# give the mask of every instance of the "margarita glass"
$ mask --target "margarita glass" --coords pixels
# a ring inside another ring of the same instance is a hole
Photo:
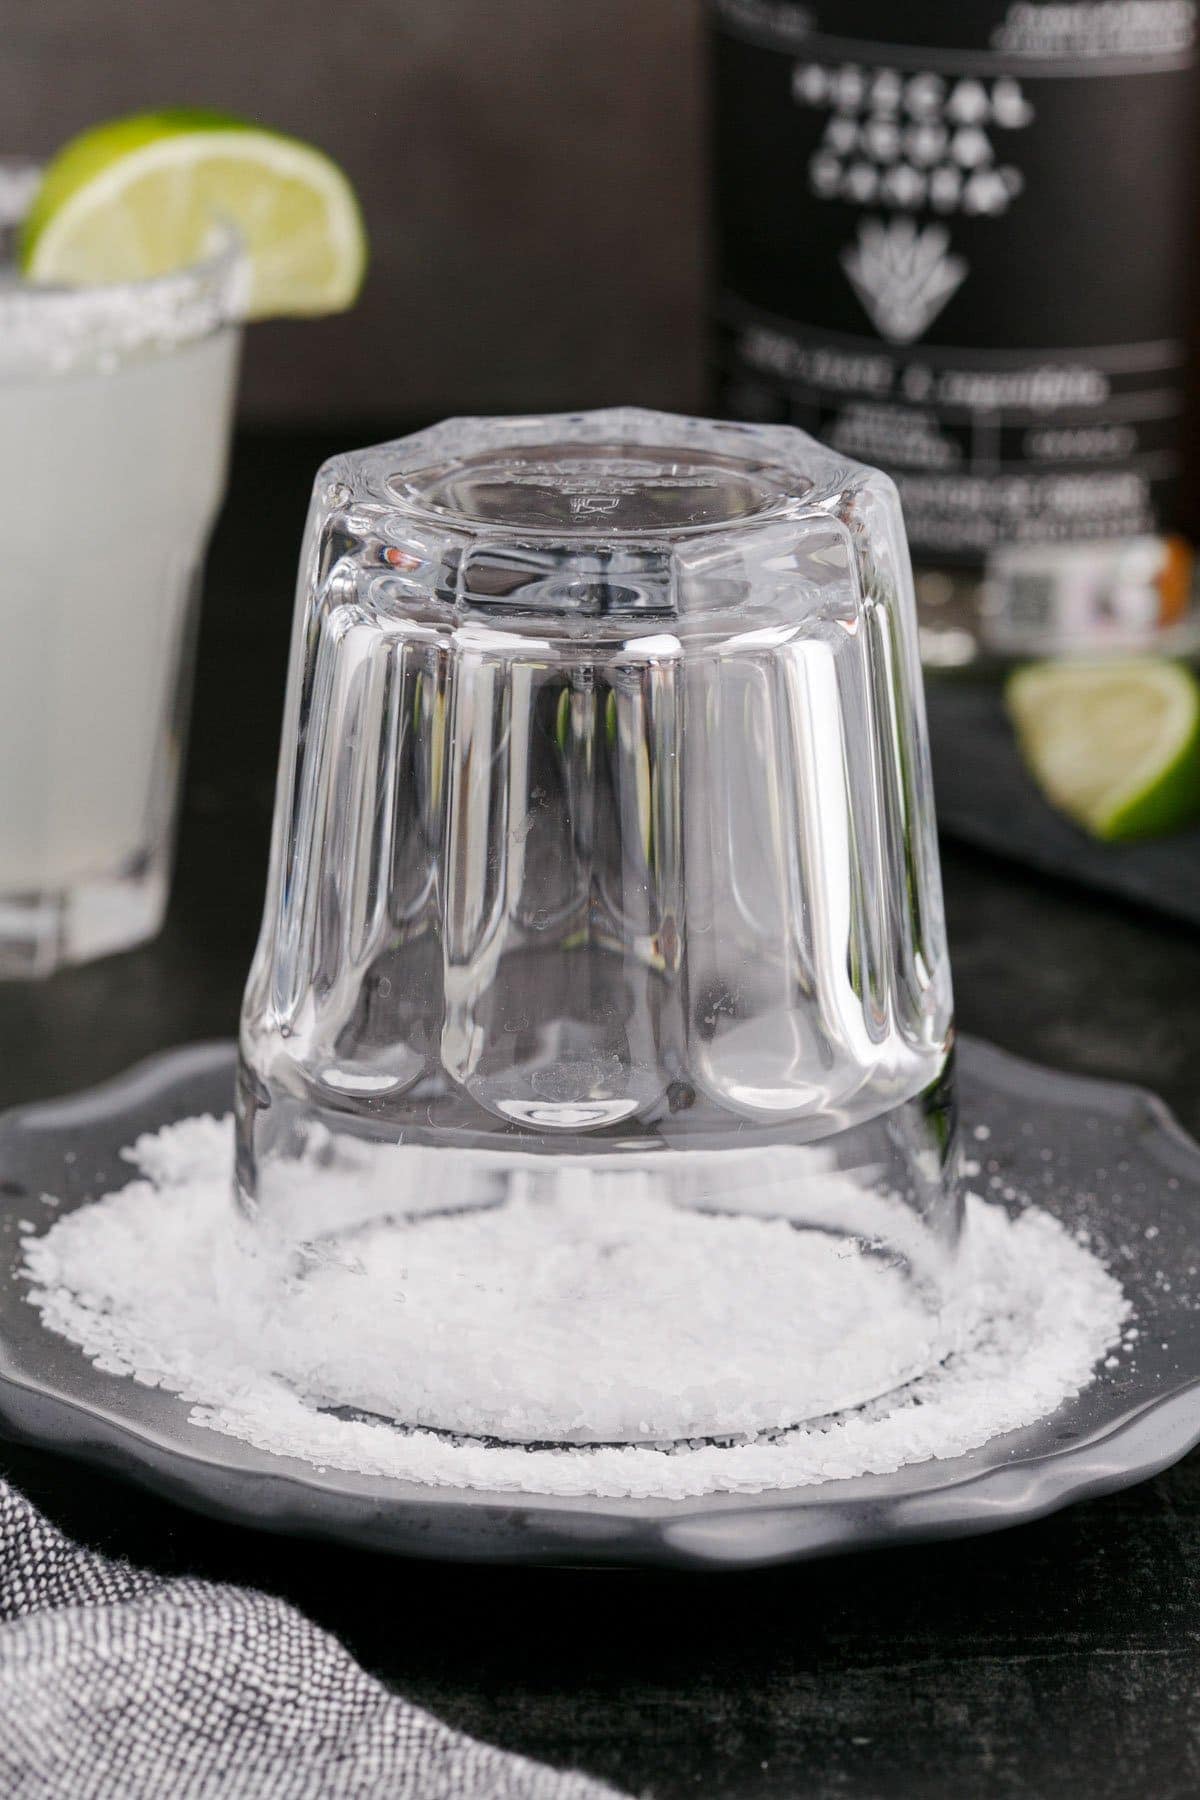
[[[70,289],[21,282],[11,260],[13,230],[31,194],[36,172],[8,165],[0,169],[0,263],[0,643],[0,975],[36,975],[136,944],[157,932],[167,899],[174,817],[188,710],[199,571],[225,483],[240,335],[236,320],[244,271],[236,242],[229,236],[195,267],[139,283]]]

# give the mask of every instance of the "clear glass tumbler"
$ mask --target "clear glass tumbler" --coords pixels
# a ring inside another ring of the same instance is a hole
[[[241,1019],[237,1191],[278,1367],[316,1400],[435,1429],[534,1442],[664,1442],[768,1433],[887,1392],[945,1354],[953,1339],[953,1269],[959,1222],[949,981],[908,555],[894,487],[879,473],[830,454],[800,432],[618,410],[556,417],[465,419],[327,463],[319,472],[302,561],[266,912]]]
[[[236,244],[226,243],[195,268],[137,284],[70,290],[27,285],[3,259],[30,183],[11,165],[0,168],[0,216],[7,212],[7,243],[0,243],[0,621],[0,976],[37,975],[136,943],[155,934],[165,909],[180,765],[187,719],[199,568],[225,483],[240,333],[234,322],[242,274]]]

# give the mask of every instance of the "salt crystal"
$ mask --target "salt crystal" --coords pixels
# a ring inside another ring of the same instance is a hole
[[[572,1316],[571,1358],[540,1391],[542,1412],[514,1420],[521,1436],[563,1436],[580,1406],[608,1405],[613,1424],[677,1429],[682,1443],[569,1445],[503,1444],[355,1415],[347,1406],[373,1390],[391,1405],[397,1400],[397,1347],[418,1309],[438,1301],[438,1353],[411,1358],[417,1416],[488,1417],[503,1393],[518,1414],[547,1372],[528,1331],[511,1334],[502,1372],[484,1366],[532,1291],[520,1219],[505,1263],[494,1212],[447,1216],[355,1243],[355,1271],[334,1257],[278,1293],[265,1330],[261,1278],[250,1258],[240,1286],[231,1252],[230,1121],[190,1118],[138,1141],[128,1154],[141,1177],[23,1241],[31,1299],[48,1328],[78,1345],[98,1367],[183,1397],[195,1423],[312,1466],[439,1486],[543,1494],[676,1498],[797,1488],[959,1455],[1045,1416],[1088,1385],[1131,1315],[1119,1283],[1053,1216],[1031,1205],[1016,1218],[972,1195],[959,1276],[962,1296],[959,1345],[937,1368],[870,1402],[787,1430],[789,1355],[771,1354],[793,1323],[799,1281],[808,1306],[825,1298],[830,1357],[841,1338],[849,1376],[868,1346],[845,1302],[871,1303],[876,1338],[913,1337],[909,1284],[865,1258],[822,1258],[814,1234],[755,1217],[628,1216],[638,1230],[624,1244],[569,1205],[552,1225],[567,1259],[600,1246],[669,1309],[662,1368],[647,1362],[647,1346],[589,1326],[586,1307]],[[698,1434],[714,1412],[741,1420],[740,1442],[703,1442]],[[406,1304],[387,1313],[364,1303],[380,1282],[403,1288]],[[751,1280],[761,1285],[761,1319],[747,1332],[745,1298]],[[720,1314],[723,1286],[742,1303]],[[791,1367],[793,1402],[806,1373]],[[642,1231],[670,1231],[647,1248]],[[680,1322],[692,1319],[690,1351]]]
[[[257,1355],[315,1404],[350,1406],[408,1424],[509,1441],[604,1442],[755,1436],[886,1393],[940,1359],[951,1345],[919,1287],[903,1269],[861,1254],[847,1239],[771,1218],[702,1211],[673,1203],[635,1177],[627,1192],[596,1193],[563,1177],[555,1196],[516,1194],[505,1203],[363,1225],[349,1238],[306,1245],[299,1271],[266,1257],[261,1265]],[[246,1297],[254,1263],[241,1256],[227,1274]]]

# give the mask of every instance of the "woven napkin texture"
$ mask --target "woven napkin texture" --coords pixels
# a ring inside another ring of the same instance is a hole
[[[12,1489],[0,1482],[0,1792],[9,1800],[129,1800],[228,1796],[259,1800],[329,1800],[343,1796],[420,1800],[609,1800],[614,1791],[579,1774],[561,1773],[467,1738],[388,1690],[358,1667],[340,1643],[286,1603],[258,1592],[191,1579],[169,1580],[105,1558],[71,1542]]]

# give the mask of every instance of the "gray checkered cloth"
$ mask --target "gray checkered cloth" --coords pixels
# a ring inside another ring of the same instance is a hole
[[[193,1579],[169,1580],[102,1557],[69,1541],[15,1491],[0,1483],[0,1792],[9,1800],[187,1800],[244,1796],[251,1800],[327,1800],[343,1796],[414,1800],[601,1800],[614,1791],[576,1774],[563,1774],[467,1738],[389,1691],[362,1671],[338,1642],[284,1602],[257,1592]]]

